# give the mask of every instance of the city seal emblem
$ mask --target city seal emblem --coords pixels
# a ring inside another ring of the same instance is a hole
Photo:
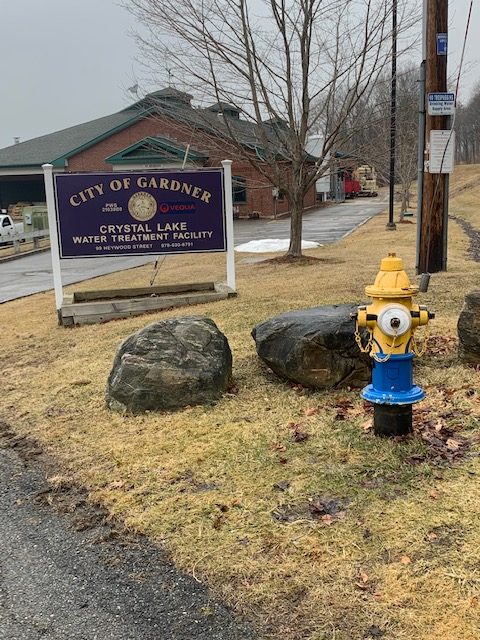
[[[131,216],[135,219],[142,222],[147,221],[154,217],[157,210],[157,203],[154,197],[150,194],[143,191],[139,191],[131,196],[128,202],[128,209]]]

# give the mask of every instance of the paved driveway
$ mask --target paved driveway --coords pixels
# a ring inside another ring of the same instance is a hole
[[[362,199],[354,200],[344,203],[321,208],[305,213],[303,219],[303,239],[324,244],[336,242],[373,216],[383,211],[387,207],[386,203],[378,199]],[[284,239],[290,237],[290,217],[277,220],[236,220],[234,230],[235,236],[235,247],[251,240],[267,239]]]
[[[385,209],[387,203],[374,199],[361,199],[310,211],[304,215],[303,228],[303,238],[323,244],[334,243],[374,215]],[[50,252],[44,252],[0,264],[0,303],[48,290],[53,288]],[[137,257],[72,259],[62,261],[62,280],[64,284],[70,284],[106,274],[153,262],[153,256],[139,256]],[[284,239],[290,236],[290,218],[277,220],[236,220],[234,224],[234,234],[236,246],[252,240],[267,239]]]

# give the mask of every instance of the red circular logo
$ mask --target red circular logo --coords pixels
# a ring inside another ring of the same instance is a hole
[[[165,203],[161,203],[159,208],[161,213],[168,213],[169,209],[169,205]]]

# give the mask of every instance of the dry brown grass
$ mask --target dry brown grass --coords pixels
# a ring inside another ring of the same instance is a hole
[[[396,232],[385,231],[386,214],[377,217],[338,244],[307,253],[323,260],[308,264],[246,263],[243,255],[236,255],[239,298],[105,324],[66,330],[57,326],[52,292],[1,305],[2,402],[0,416],[20,432],[35,436],[63,464],[65,471],[132,528],[147,534],[170,551],[177,565],[208,584],[239,611],[251,618],[265,637],[317,640],[360,640],[378,627],[386,640],[479,640],[480,582],[479,460],[472,454],[452,468],[440,469],[430,463],[408,464],[412,456],[424,454],[426,446],[418,437],[400,443],[376,439],[364,429],[365,417],[357,392],[315,393],[295,388],[277,379],[258,361],[250,331],[255,324],[282,311],[328,303],[365,300],[364,286],[373,282],[381,257],[394,249],[413,273],[416,225],[399,225]],[[192,313],[211,316],[228,337],[233,353],[237,395],[225,397],[214,406],[188,408],[176,413],[125,417],[105,410],[103,394],[116,347],[127,335],[153,320]],[[416,379],[429,390],[425,410],[444,416],[446,425],[472,439],[478,429],[480,372],[464,367],[450,347],[445,354],[430,354],[417,368]],[[453,335],[464,295],[479,281],[480,265],[464,258],[468,242],[456,223],[450,225],[449,272],[432,276],[430,291],[420,300],[438,313],[432,328],[438,344]],[[167,258],[155,284],[196,280],[199,272],[222,278],[224,259],[221,255]],[[82,284],[82,289],[142,285],[149,282],[151,265]],[[330,523],[312,517],[308,507],[317,496],[331,496],[346,501],[345,517]],[[460,192],[451,209],[474,222],[480,187]],[[293,441],[288,422],[299,422],[310,437],[303,443]],[[453,183],[467,183],[480,168],[459,169]],[[341,421],[334,405],[347,399],[352,406]],[[274,516],[283,512],[300,514],[292,521],[281,521]],[[283,492],[273,485],[284,482],[290,485]],[[313,407],[318,411],[308,416],[304,412]]]

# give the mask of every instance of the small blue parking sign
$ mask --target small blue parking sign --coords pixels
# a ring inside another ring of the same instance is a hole
[[[436,36],[436,43],[437,55],[441,55],[446,56],[447,54],[447,48],[448,38],[447,33],[437,33]]]

